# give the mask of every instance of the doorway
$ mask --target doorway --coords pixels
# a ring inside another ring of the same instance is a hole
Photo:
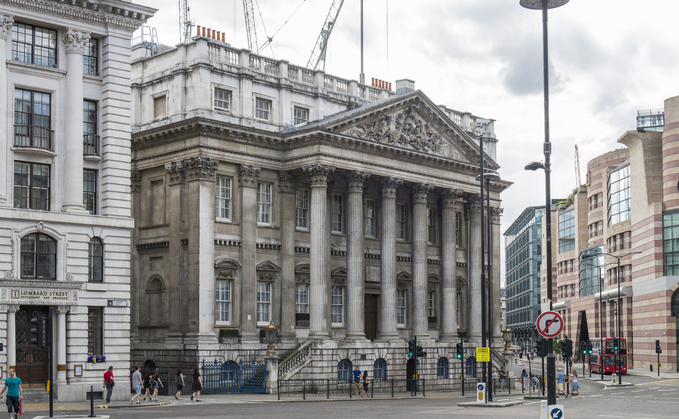
[[[364,298],[364,329],[366,338],[372,341],[376,340],[377,334],[377,324],[378,302],[378,295],[366,294]]]
[[[32,384],[45,384],[47,381],[49,357],[49,349],[36,346],[31,343],[32,334],[31,329],[32,325],[30,319],[39,316],[48,316],[49,312],[49,307],[32,306],[22,306],[16,314],[16,373],[23,383],[29,386]],[[48,326],[45,332],[45,341],[49,342],[52,337]]]

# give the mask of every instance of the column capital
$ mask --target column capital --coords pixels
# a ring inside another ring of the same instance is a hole
[[[310,182],[312,187],[316,186],[327,187],[328,175],[334,171],[335,167],[319,164],[312,164],[314,165],[309,165],[302,168],[304,172],[310,174]]]
[[[256,166],[248,165],[239,165],[240,179],[240,184],[242,187],[246,187],[257,188],[257,179],[260,173],[261,168]]]
[[[441,197],[442,208],[453,208],[457,200],[462,197],[462,191],[455,189],[447,189],[442,192]]]
[[[490,208],[491,216],[491,223],[494,224],[500,224],[500,219],[504,210],[503,209],[503,208],[496,207],[492,207]]]
[[[397,194],[397,188],[403,184],[403,180],[391,177],[380,180],[381,192],[382,198],[391,198],[395,199]]]
[[[69,28],[64,32],[63,36],[63,40],[65,47],[66,53],[77,53],[81,55],[84,55],[87,49],[88,43],[90,39],[90,32]]]
[[[184,175],[184,162],[180,160],[180,161],[165,163],[165,171],[169,178],[168,184],[173,185],[181,183],[183,179]]]
[[[199,156],[199,157],[192,158],[183,162],[185,171],[189,181],[202,180],[211,181],[215,181],[215,172],[219,163],[206,157]]]
[[[5,40],[7,39],[11,32],[12,27],[14,22],[14,15],[8,14],[0,14],[0,39]]]
[[[141,191],[141,187],[142,175],[141,171],[132,170],[130,174],[131,186],[131,192],[136,193],[142,192]]]
[[[20,307],[19,305],[7,305],[7,312],[10,313],[15,313],[19,311]]]
[[[363,193],[364,183],[370,176],[370,174],[364,172],[356,171],[352,171],[346,176],[347,188],[349,193]]]
[[[66,314],[70,311],[70,307],[68,306],[57,306],[56,309],[57,314]]]
[[[412,195],[413,203],[427,203],[428,194],[433,188],[433,186],[426,184],[417,184],[412,187]]]
[[[294,185],[295,177],[293,174],[287,171],[279,171],[279,181],[278,185],[280,193],[294,193],[295,189]]]
[[[480,195],[476,194],[467,194],[465,197],[467,201],[469,208],[470,212],[480,212],[481,210],[481,200]]]

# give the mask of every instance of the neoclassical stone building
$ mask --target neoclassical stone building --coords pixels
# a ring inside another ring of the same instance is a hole
[[[48,366],[53,366],[56,395],[59,402],[85,400],[91,385],[101,393],[101,377],[107,366],[113,366],[120,384],[115,387],[114,398],[125,399],[130,392],[124,384],[130,364],[129,318],[131,237],[134,224],[130,211],[129,175],[130,171],[130,37],[156,10],[132,3],[110,0],[67,2],[51,0],[3,0],[0,4],[0,115],[0,160],[4,169],[0,170],[0,340],[4,347],[0,354],[0,379],[6,378],[8,368],[15,368],[25,387],[44,387],[48,379]],[[47,340],[54,344],[54,358],[50,359],[49,350],[31,343],[31,318],[49,313],[53,311],[53,327],[47,331]],[[88,363],[88,356],[106,357],[106,363]]]
[[[133,266],[132,335],[133,362],[152,360],[163,367],[196,366],[202,361],[261,358],[265,348],[259,333],[272,322],[279,329],[278,352],[314,345],[303,365],[281,371],[284,376],[336,377],[341,360],[369,367],[380,359],[396,377],[406,373],[406,341],[414,336],[430,351],[423,373],[436,375],[439,359],[454,359],[454,343],[466,335],[472,343],[480,342],[481,209],[479,199],[479,132],[484,136],[486,170],[497,170],[492,122],[436,105],[409,80],[396,81],[396,92],[364,85],[233,48],[210,37],[201,36],[158,55],[140,58],[133,63],[134,129],[133,135],[132,184],[135,225]],[[500,194],[511,183],[498,180],[490,184],[493,276],[494,336],[500,336],[499,308]]]

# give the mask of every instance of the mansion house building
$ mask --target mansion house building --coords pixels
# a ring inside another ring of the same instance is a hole
[[[429,354],[420,364],[421,374],[434,378],[458,380],[447,372],[455,359],[454,346],[462,337],[477,347],[481,342],[481,203],[479,198],[480,138],[484,142],[486,171],[497,171],[494,122],[436,105],[409,80],[397,80],[394,93],[382,83],[370,86],[231,47],[204,27],[201,35],[175,48],[133,47],[132,197],[134,222],[131,337],[133,363],[151,362],[164,369],[197,367],[204,361],[262,360],[266,349],[262,330],[271,324],[278,328],[277,353],[289,353],[310,348],[297,364],[279,370],[279,378],[333,378],[349,372],[351,365],[403,379],[413,366],[407,355],[407,341],[415,336]],[[496,179],[490,182],[491,246],[493,311],[499,320],[500,284],[500,193],[512,183]],[[493,334],[500,345],[500,321],[493,323]]]

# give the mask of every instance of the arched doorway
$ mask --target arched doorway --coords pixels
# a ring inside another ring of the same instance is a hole
[[[19,311],[16,314],[16,370],[17,376],[21,378],[23,385],[30,387],[32,384],[43,385],[47,382],[49,355],[49,351],[45,348],[36,346],[31,343],[32,334],[31,329],[32,325],[30,319],[39,316],[48,316],[49,312],[49,307],[31,306],[21,306]],[[48,342],[52,339],[51,331],[47,327],[45,341]]]

